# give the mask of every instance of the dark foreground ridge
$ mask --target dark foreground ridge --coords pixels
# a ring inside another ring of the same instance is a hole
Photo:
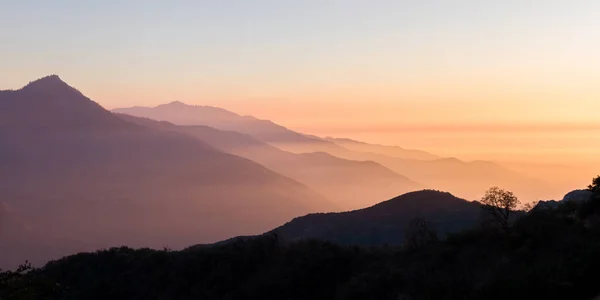
[[[425,219],[443,236],[449,233],[457,232],[472,227],[478,222],[481,212],[481,205],[477,202],[470,202],[456,197],[449,193],[432,190],[424,190],[408,193],[367,208],[347,212],[335,213],[317,213],[297,218],[273,231],[286,240],[316,239],[334,242],[338,244],[367,246],[382,245],[402,245],[404,235],[411,220],[418,218]]]
[[[596,190],[587,201],[562,201],[555,205],[538,205],[514,222],[509,231],[479,226],[450,235],[444,239],[432,239],[416,248],[406,244],[396,247],[373,247],[343,246],[319,240],[303,240],[289,243],[272,233],[252,238],[238,239],[212,246],[194,247],[179,251],[119,248],[75,255],[52,262],[40,269],[4,273],[0,274],[0,299],[362,299],[591,299],[600,292],[597,282],[597,271],[600,267],[600,193]]]

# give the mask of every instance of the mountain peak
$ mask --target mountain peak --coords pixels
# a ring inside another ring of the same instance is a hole
[[[173,101],[167,104],[169,106],[189,106],[189,105],[180,101]]]
[[[42,87],[45,88],[66,87],[64,86],[70,87],[68,84],[61,80],[61,79],[58,75],[54,74],[53,75],[49,75],[33,81],[26,85],[24,88],[38,88]]]
[[[63,82],[57,74],[52,74],[43,77],[35,81],[58,81]]]
[[[127,128],[131,125],[114,116],[99,105],[65,82],[57,75],[50,75],[30,82],[21,89],[4,94],[0,102],[0,126],[9,126],[14,128],[29,129],[34,128],[48,130],[59,128],[63,129],[100,128]]]

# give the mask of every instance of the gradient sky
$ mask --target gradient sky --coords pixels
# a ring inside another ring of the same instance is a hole
[[[593,154],[600,150],[598,113],[600,109],[600,1],[526,0],[485,1],[319,0],[251,0],[141,1],[9,0],[0,3],[0,89],[19,88],[31,80],[50,74],[56,74],[107,108],[137,105],[153,105],[177,100],[193,104],[210,104],[272,120],[296,129],[323,135],[334,134],[433,150],[445,154],[506,152],[509,148],[521,153],[560,152]],[[465,142],[491,144],[487,149],[471,147],[465,153]],[[527,132],[548,138],[536,143]],[[551,140],[557,129],[565,140]],[[569,150],[558,146],[568,142],[577,144]],[[513,140],[504,152],[507,136]],[[439,150],[441,140],[448,142]]]

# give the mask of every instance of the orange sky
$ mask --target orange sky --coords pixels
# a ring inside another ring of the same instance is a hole
[[[352,137],[369,141],[425,149],[439,154],[471,158],[578,161],[594,160],[600,150],[598,134],[600,99],[600,2],[591,0],[505,1],[358,1],[266,1],[258,3],[238,0],[179,3],[147,0],[141,9],[139,3],[108,0],[101,3],[58,6],[52,3],[14,1],[0,12],[0,36],[9,41],[0,51],[0,88],[19,88],[29,81],[50,74],[56,74],[107,108],[141,105],[152,106],[177,100],[191,104],[212,105],[274,121],[306,133]]]

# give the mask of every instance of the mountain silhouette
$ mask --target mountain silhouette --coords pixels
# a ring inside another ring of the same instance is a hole
[[[7,130],[29,129],[39,131],[47,130],[49,131],[67,129],[72,130],[73,128],[98,130],[107,129],[113,130],[126,128],[131,125],[115,117],[75,89],[66,84],[56,75],[51,75],[31,82],[20,90],[12,91],[0,91],[0,129]]]
[[[167,121],[179,125],[203,125],[226,131],[234,131],[250,135],[264,142],[270,143],[289,151],[296,152],[335,151],[344,151],[344,149],[334,143],[315,137],[296,132],[268,120],[263,120],[250,116],[242,116],[218,107],[190,105],[177,101],[161,105],[154,107],[135,107],[114,109],[113,112],[121,113],[129,115],[148,118],[160,121]]]
[[[408,193],[370,207],[354,211],[338,213],[317,213],[297,218],[274,230],[281,237],[290,241],[314,238],[349,245],[400,245],[403,241],[405,232],[411,220],[418,217],[431,223],[437,232],[442,235],[471,227],[478,222],[481,210],[479,204],[458,198],[449,193],[430,190],[424,190]]]
[[[334,206],[321,196],[303,184],[274,172],[250,160],[222,152],[208,144],[182,133],[152,129],[128,122],[106,110],[63,82],[56,76],[49,76],[33,82],[18,91],[0,91],[0,179],[3,183],[2,193],[10,207],[41,234],[71,238],[100,247],[120,245],[163,247],[180,247],[201,240],[218,240],[235,235],[261,232],[299,214],[323,210],[330,211]]]
[[[333,202],[341,209],[354,209],[368,206],[395,195],[420,188],[419,184],[377,163],[370,161],[356,161],[339,158],[325,152],[318,152],[297,154],[281,150],[249,135],[231,131],[224,131],[205,126],[180,126],[164,121],[155,121],[150,119],[119,114],[117,115],[125,120],[143,126],[152,128],[185,133],[197,138],[223,151],[253,160],[279,173],[290,177],[306,184],[325,196]]]

